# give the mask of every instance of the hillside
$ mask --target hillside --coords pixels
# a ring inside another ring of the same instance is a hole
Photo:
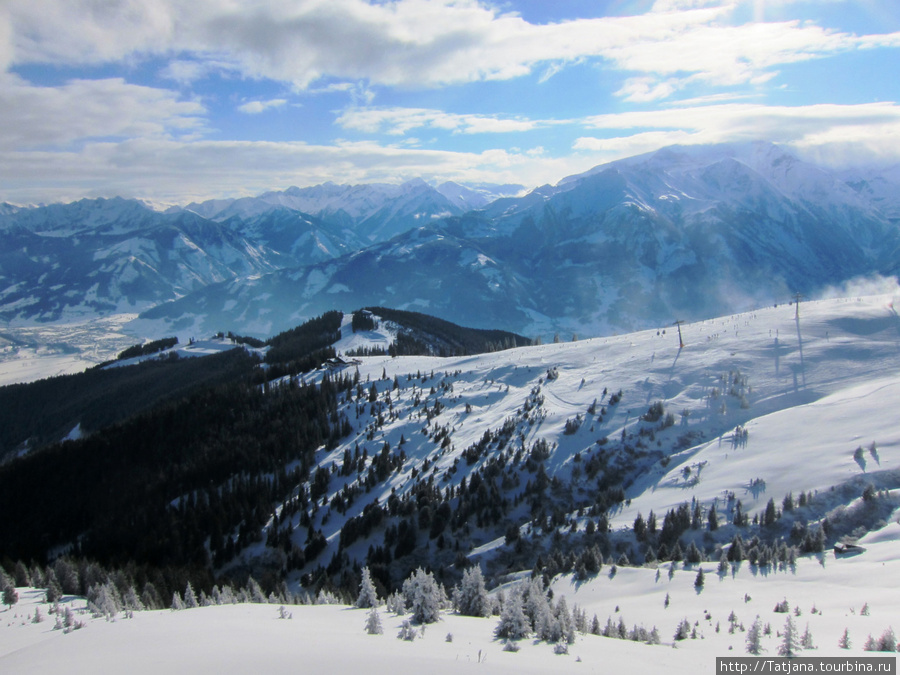
[[[808,626],[818,655],[861,654],[868,635],[878,639],[899,619],[893,581],[900,530],[900,434],[893,423],[900,361],[897,292],[781,305],[679,327],[670,326],[626,335],[457,356],[348,356],[366,346],[388,348],[397,341],[397,325],[372,313],[373,325],[343,316],[333,348],[347,363],[273,379],[240,404],[234,388],[167,408],[102,442],[132,449],[152,478],[154,457],[139,454],[149,424],[160,423],[152,441],[166,454],[166,432],[190,428],[197,440],[178,444],[180,461],[192,464],[192,447],[220,460],[193,488],[183,480],[173,501],[153,499],[160,511],[136,529],[153,534],[158,556],[108,578],[124,585],[148,578],[163,595],[182,589],[187,578],[209,595],[212,583],[242,583],[252,574],[277,596],[286,592],[354,598],[360,566],[368,565],[382,599],[418,566],[426,566],[450,589],[473,563],[483,570],[489,586],[508,594],[530,571],[590,619],[658,630],[663,645],[677,643],[677,650],[579,634],[566,655],[556,655],[547,640],[531,638],[513,655],[492,635],[497,621],[449,614],[411,645],[394,639],[401,622],[382,609],[385,636],[364,635],[365,612],[325,607],[293,607],[293,620],[280,622],[276,606],[209,607],[183,612],[137,612],[130,621],[96,621],[65,639],[24,617],[5,622],[0,663],[17,669],[33,662],[39,648],[49,664],[102,649],[124,656],[117,644],[140,652],[174,626],[184,638],[164,660],[178,672],[201,659],[230,659],[231,630],[260,636],[255,648],[243,652],[280,673],[299,644],[310,659],[358,665],[352,653],[379,654],[384,672],[425,667],[446,673],[487,656],[489,670],[578,668],[577,663],[663,663],[680,673],[727,654],[743,655],[749,629],[758,614],[773,630],[761,639],[766,654],[776,654],[786,617],[772,608],[786,598],[799,633]],[[115,565],[145,544],[107,517],[101,525],[113,538],[83,537],[81,547]],[[69,468],[69,510],[80,515],[115,474],[80,477]],[[319,405],[318,441],[276,451],[279,435],[309,434],[287,410],[301,411]],[[218,519],[205,543],[200,530],[232,495],[256,506]],[[834,555],[829,547],[849,540],[865,548],[859,555]],[[200,420],[220,424],[210,455]],[[26,522],[19,498],[3,507],[21,527]],[[201,542],[209,558],[204,562],[179,542]],[[683,619],[697,639],[672,640]],[[248,404],[231,422],[218,411]],[[852,642],[850,653],[837,647],[845,628]],[[312,624],[320,629],[314,644],[305,638]],[[703,587],[695,587],[698,568],[706,573]],[[53,452],[69,453],[80,446],[65,444]],[[195,644],[205,645],[197,654],[182,655]],[[98,487],[77,496],[79,484]],[[139,548],[108,548],[113,541]]]

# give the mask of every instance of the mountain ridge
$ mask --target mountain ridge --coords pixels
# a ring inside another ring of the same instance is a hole
[[[0,276],[7,288],[0,297],[0,315],[6,320],[62,320],[72,312],[146,311],[139,321],[140,332],[166,335],[177,329],[212,332],[228,327],[264,336],[337,305],[345,310],[370,305],[425,309],[447,320],[546,337],[558,332],[597,335],[670,323],[676,318],[695,319],[782,300],[797,292],[810,295],[854,277],[900,273],[900,197],[900,172],[838,172],[807,163],[780,147],[762,142],[713,146],[675,146],[605,164],[521,196],[503,197],[465,211],[458,188],[444,184],[445,195],[419,179],[399,185],[341,186],[329,183],[237,200],[218,200],[158,214],[133,201],[88,201],[0,215],[0,238],[9,252],[42,242],[41,254],[0,259]],[[141,226],[178,215],[210,221],[235,240],[224,248],[191,239],[195,251],[209,260],[206,272],[193,268],[198,262],[182,261],[182,270],[161,274],[155,267],[170,252],[160,249],[135,255],[123,244],[118,263],[99,264],[85,248],[78,267],[66,271],[66,278],[94,278],[72,297],[64,295],[61,268],[74,257],[46,245],[53,235],[96,234],[98,227],[128,229],[137,243]],[[122,303],[117,279],[156,273],[157,289]],[[22,228],[42,240],[25,242]],[[114,224],[112,213],[118,204],[122,211]]]

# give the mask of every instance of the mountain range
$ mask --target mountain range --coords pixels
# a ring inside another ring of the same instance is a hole
[[[418,310],[472,327],[504,329],[535,336],[557,333],[606,334],[699,319],[789,299],[795,292],[809,296],[858,276],[898,274],[900,244],[900,168],[838,171],[806,162],[780,146],[758,143],[673,147],[607,164],[523,194],[521,186],[465,186],[447,183],[434,187],[418,179],[399,185],[323,185],[265,193],[257,197],[207,201],[158,212],[133,199],[89,200],[34,208],[0,207],[0,319],[8,322],[61,321],[76,317],[127,311],[142,313],[134,328],[145,335],[202,334],[228,329],[256,336],[270,335],[329,310],[375,305]]]

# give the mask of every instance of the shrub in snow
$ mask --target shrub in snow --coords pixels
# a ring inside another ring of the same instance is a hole
[[[689,623],[686,618],[679,623],[674,636],[674,640],[677,641],[685,640],[689,637],[691,628]]]
[[[377,608],[373,606],[368,613],[365,627],[367,634],[374,635],[378,635],[383,634],[383,629],[380,617]]]
[[[569,653],[568,646],[567,642],[557,642],[554,646],[554,653],[560,655],[565,655]]]
[[[406,602],[404,597],[400,592],[395,592],[388,596],[386,603],[387,610],[397,615],[401,615],[406,613]]]
[[[515,642],[511,640],[507,640],[504,644],[503,651],[508,652],[516,653],[520,650],[520,646]]]
[[[315,604],[320,605],[334,605],[341,604],[339,598],[333,593],[322,588],[315,599]]]
[[[35,608],[35,612],[33,617],[31,621],[36,624],[41,623],[44,619],[40,612],[40,608]]]
[[[279,619],[292,619],[292,613],[287,611],[284,605],[279,606]]]
[[[401,630],[398,634],[398,639],[409,641],[413,641],[416,637],[417,633],[416,629],[412,626],[409,620],[404,620],[401,626]]]
[[[459,586],[453,592],[453,602],[458,613],[465,616],[484,617],[491,616],[491,602],[486,590],[480,566],[476,565],[465,571]]]
[[[436,622],[439,618],[443,595],[438,583],[434,579],[432,574],[419,568],[404,582],[402,589],[406,604],[410,607],[413,614],[413,620],[418,623],[423,624]]]
[[[357,608],[373,608],[379,605],[377,595],[368,566],[362,568],[362,572],[359,594],[355,603]]]

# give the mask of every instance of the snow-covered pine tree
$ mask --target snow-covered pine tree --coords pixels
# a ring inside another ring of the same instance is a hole
[[[368,566],[362,568],[359,594],[355,603],[357,608],[375,608],[379,604],[376,591]]]
[[[746,644],[747,653],[757,656],[761,654],[763,650],[761,643],[762,629],[762,624],[758,614],[757,616],[747,633]]]
[[[792,617],[788,614],[782,634],[782,642],[778,649],[778,655],[788,658],[796,656],[799,650],[798,638],[796,632],[796,628],[793,622]]]
[[[257,581],[251,576],[248,579],[248,584],[247,593],[249,596],[249,601],[258,604],[268,604],[268,598]]]
[[[838,646],[842,649],[850,649],[851,645],[851,641],[849,637],[849,632],[846,627],[844,631],[838,642]]]
[[[888,627],[881,636],[878,642],[878,651],[885,652],[893,652],[897,651],[897,642],[896,637],[892,628]]]
[[[191,584],[189,580],[186,585],[184,596],[184,608],[188,609],[193,608],[199,607],[199,603],[196,596]]]
[[[365,627],[367,634],[372,635],[378,635],[383,634],[383,629],[380,617],[376,606],[372,606],[367,616]]]
[[[522,605],[522,594],[520,588],[514,588],[507,597],[500,614],[500,619],[495,630],[495,636],[509,640],[518,640],[527,637],[532,631]]]
[[[398,616],[406,613],[406,602],[404,596],[396,591],[387,597],[386,602],[386,609]]]
[[[569,610],[564,596],[561,596],[558,601],[554,610],[554,616],[559,626],[560,637],[557,639],[563,639],[569,644],[575,643],[575,630],[573,618]]]
[[[433,623],[439,619],[442,596],[441,590],[430,572],[425,572],[422,568],[418,568],[404,583],[402,588],[406,603],[410,607],[413,614],[413,620],[418,623]]]
[[[491,610],[491,602],[486,590],[483,576],[479,566],[475,565],[465,571],[459,586],[453,592],[453,603],[458,613],[465,616],[484,617],[490,616]]]
[[[809,629],[809,625],[807,622],[805,630],[800,639],[801,647],[804,649],[816,649]]]

